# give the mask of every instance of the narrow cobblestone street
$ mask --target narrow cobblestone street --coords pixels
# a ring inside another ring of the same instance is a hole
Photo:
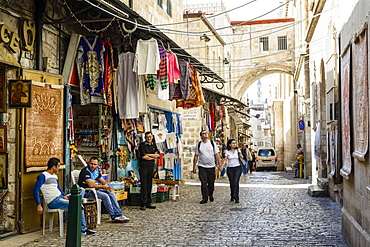
[[[329,198],[312,198],[307,193],[307,188],[311,181],[294,178],[282,172],[257,172],[241,177],[240,203],[229,202],[229,189],[226,177],[218,179],[215,191],[215,201],[200,205],[200,187],[197,179],[187,180],[185,185],[181,185],[179,202],[168,201],[156,204],[157,209],[153,210],[140,211],[138,207],[123,206],[123,214],[131,218],[131,222],[123,224],[110,223],[108,215],[104,215],[102,225],[95,229],[98,234],[90,237],[82,236],[82,246],[235,246],[347,246],[341,234],[341,208]],[[65,246],[65,238],[60,238],[56,228],[53,232],[39,238],[22,246]]]

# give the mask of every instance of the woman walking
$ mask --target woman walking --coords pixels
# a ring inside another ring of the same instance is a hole
[[[227,165],[227,174],[230,183],[231,197],[230,201],[235,201],[235,203],[239,203],[239,182],[242,172],[242,167],[239,162],[239,157],[243,158],[242,157],[242,155],[237,148],[237,144],[235,139],[229,139],[227,143],[227,149],[225,153],[225,157],[224,161],[223,166]]]

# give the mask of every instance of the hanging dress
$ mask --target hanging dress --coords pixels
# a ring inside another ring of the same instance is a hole
[[[76,57],[77,69],[80,82],[80,87],[81,105],[86,105],[92,103],[106,103],[104,88],[104,80],[103,76],[104,70],[104,61],[103,57],[104,49],[103,43],[101,38],[97,36],[83,36],[80,40]]]
[[[117,77],[118,99],[118,103],[119,119],[134,119],[139,118],[139,111],[138,88],[138,77],[136,73],[132,70],[134,62],[135,54],[131,52],[126,52],[128,53],[123,53],[119,54],[119,62],[120,66],[117,71]]]

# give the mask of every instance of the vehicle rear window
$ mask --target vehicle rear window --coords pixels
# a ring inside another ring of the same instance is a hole
[[[258,155],[261,156],[274,156],[275,154],[274,150],[268,149],[261,149],[260,151],[259,149]]]

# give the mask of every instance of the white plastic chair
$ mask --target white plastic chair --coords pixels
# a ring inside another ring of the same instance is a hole
[[[52,209],[48,208],[47,204],[43,198],[43,230],[42,234],[45,235],[46,219],[46,213],[49,213],[49,231],[52,232],[53,228],[54,217],[54,213],[58,213],[59,217],[59,223],[60,233],[60,237],[63,237],[64,229],[64,211],[68,211],[65,209]]]
[[[89,191],[89,190],[93,191],[94,194],[97,207],[97,224],[101,224],[101,206],[102,200],[98,198],[95,188],[85,188],[84,187],[85,191]],[[80,170],[73,170],[71,173],[71,175],[72,183],[75,184],[77,183],[79,178]]]

